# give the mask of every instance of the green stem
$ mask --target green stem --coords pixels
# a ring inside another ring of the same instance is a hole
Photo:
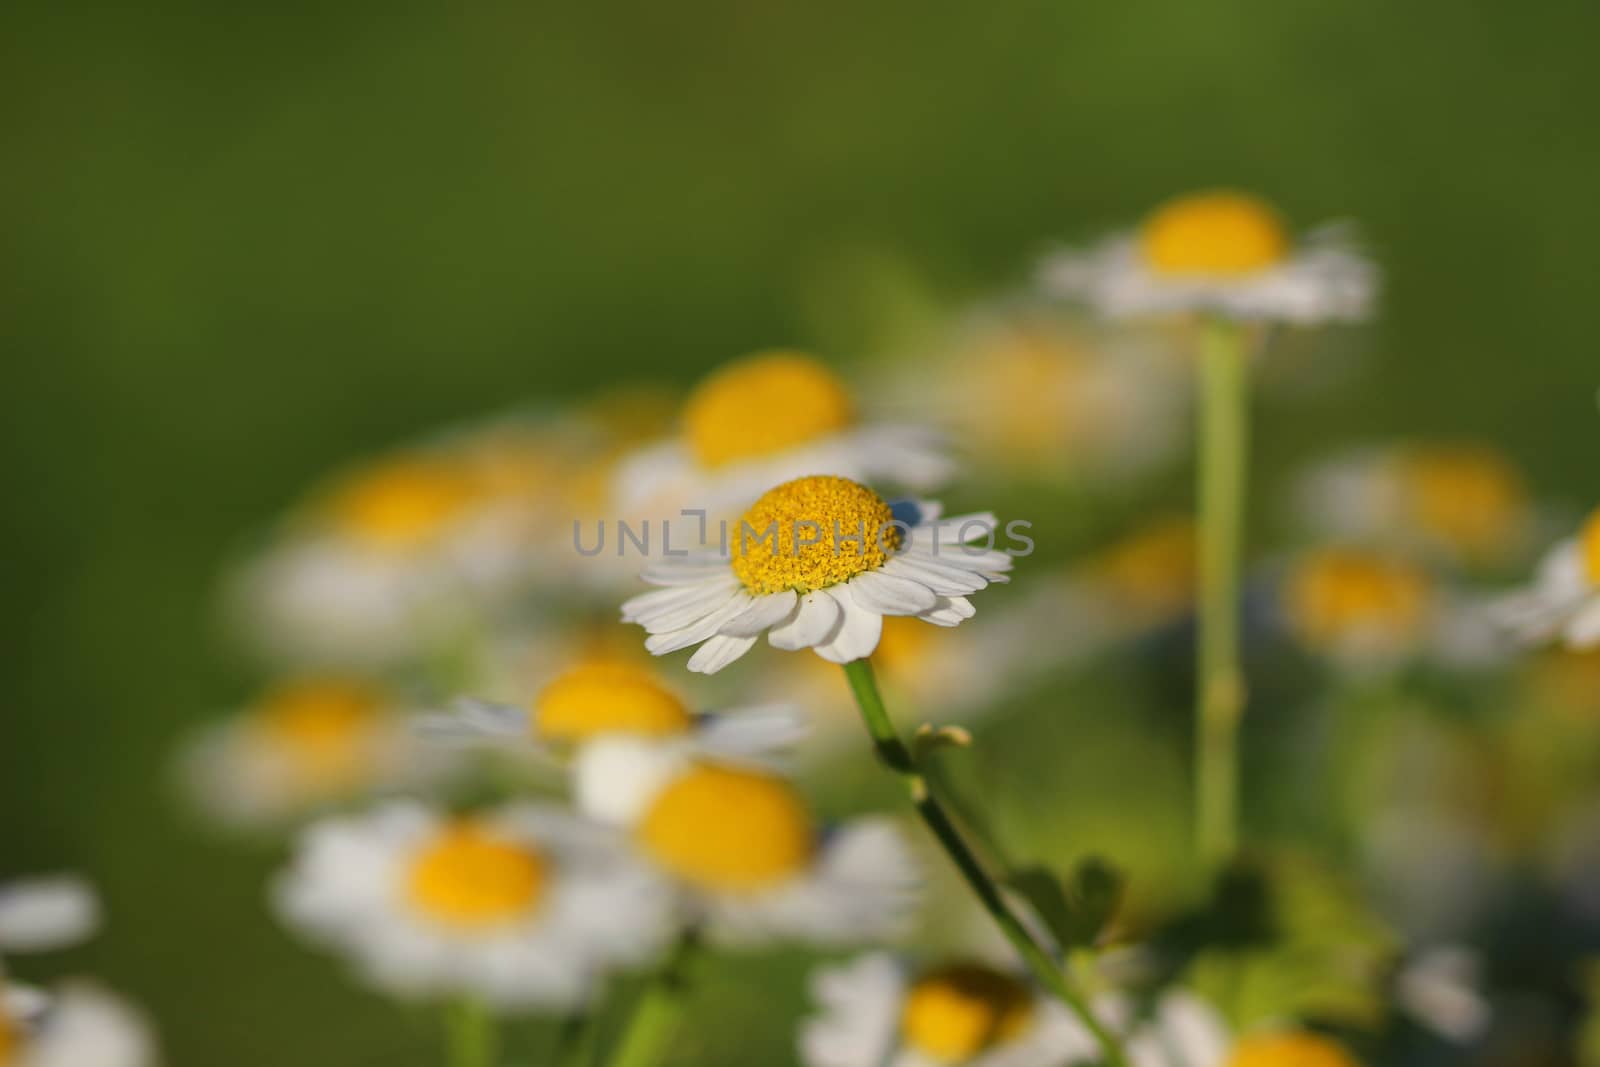
[[[493,1067],[496,1056],[496,1034],[494,1021],[487,1007],[481,1000],[468,997],[450,1005],[447,1014],[448,1067]]]
[[[903,780],[917,812],[984,908],[1045,990],[1065,1004],[1100,1044],[1107,1067],[1125,1067],[1126,1061],[1117,1040],[1094,1015],[1084,998],[1068,982],[1061,965],[1030,933],[1006,901],[1000,889],[962,835],[944,804],[933,795],[912,751],[903,742],[894,727],[881,698],[869,660],[864,659],[844,664],[844,669],[879,760]]]
[[[1195,777],[1198,852],[1208,871],[1226,863],[1236,851],[1238,830],[1238,732],[1247,694],[1240,658],[1241,564],[1248,453],[1248,372],[1246,335],[1239,325],[1214,319],[1204,325],[1201,359],[1202,398],[1199,422],[1199,641],[1197,667]]]
[[[636,1005],[624,1031],[609,1059],[610,1067],[652,1067],[661,1062],[674,1035],[687,997],[686,969],[695,952],[696,940],[691,932],[682,938],[673,954],[651,979]]]

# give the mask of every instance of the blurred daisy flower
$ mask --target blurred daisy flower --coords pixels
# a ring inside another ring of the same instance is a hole
[[[960,332],[944,355],[931,365],[925,355],[889,369],[881,393],[899,397],[951,430],[984,468],[1005,475],[1057,481],[1064,476],[1092,482],[1129,478],[1173,458],[1188,433],[1189,369],[1158,347],[1124,335],[1106,336],[1041,313],[998,313],[985,314]]]
[[[290,867],[275,884],[275,903],[282,920],[296,931],[352,959],[366,980],[384,990],[407,996],[475,996],[503,1010],[571,1007],[584,1002],[606,972],[648,961],[675,931],[670,894],[646,866],[637,862],[610,831],[549,808],[518,804],[470,815],[445,815],[412,803],[394,802],[361,816],[332,818],[307,829]]]
[[[1048,257],[1040,267],[1041,286],[1052,295],[1081,299],[1102,314],[1114,317],[1200,311],[1225,318],[1311,325],[1335,321],[1360,321],[1369,315],[1376,290],[1376,269],[1340,228],[1326,227],[1295,241],[1274,207],[1255,197],[1226,189],[1181,196],[1156,208],[1135,233],[1118,234],[1087,250],[1066,250]]]
[[[1596,509],[1586,520],[1576,535],[1557,544],[1543,559],[1531,588],[1505,598],[1496,605],[1495,616],[1518,637],[1528,643],[1539,643],[1558,637],[1571,648],[1582,649],[1600,644],[1600,509]]]
[[[455,714],[421,716],[416,725],[421,734],[431,739],[459,744],[485,743],[511,746],[557,760],[581,761],[588,746],[607,739],[622,738],[714,755],[753,759],[778,755],[804,736],[804,725],[793,707],[776,704],[697,713],[649,667],[620,657],[586,657],[550,680],[528,706],[473,700],[459,700]],[[587,794],[580,788],[576,800],[580,811],[594,816]]]
[[[698,645],[688,669],[713,674],[744,655],[765,631],[772,646],[789,651],[810,648],[829,662],[845,663],[865,658],[878,646],[884,616],[913,616],[939,626],[955,626],[975,613],[967,595],[1006,579],[1013,562],[1009,553],[970,544],[981,538],[993,542],[998,520],[991,514],[964,515],[941,520],[938,504],[905,502],[892,506],[866,486],[842,477],[809,475],[770,489],[745,512],[721,551],[657,560],[641,575],[646,582],[667,587],[632,599],[622,605],[622,621],[637,623],[650,632],[645,647],[657,656]]]
[[[1349,668],[1370,669],[1395,665],[1416,653],[1428,636],[1437,606],[1435,585],[1427,572],[1400,558],[1356,548],[1339,546],[1308,551],[1292,562],[1283,581],[1282,608],[1289,629],[1305,647]]]
[[[101,908],[98,895],[86,881],[72,875],[56,875],[15,880],[0,884],[0,954],[43,952],[69,947],[94,935],[101,923]]]
[[[915,973],[890,953],[871,953],[845,963],[820,968],[811,979],[812,994],[820,1010],[802,1024],[799,1035],[800,1058],[805,1067],[1046,1067],[1091,1060],[1096,1049],[1081,1026],[1058,1001],[1034,989],[1023,977],[982,963],[958,962]]]
[[[791,780],[760,765],[709,758],[678,748],[616,738],[591,745],[575,769],[575,787],[589,805],[629,832],[639,855],[677,884],[688,912],[712,940],[739,945],[793,939],[832,944],[893,935],[908,921],[922,878],[902,834],[887,819],[859,819],[831,828],[822,828]]]
[[[1344,452],[1314,466],[1298,480],[1295,508],[1306,527],[1340,539],[1390,544],[1420,551],[1455,564],[1477,567],[1504,565],[1524,552],[1536,525],[1534,509],[1521,471],[1501,452],[1478,444],[1449,442],[1415,442],[1383,448],[1362,448]]]
[[[240,827],[280,822],[336,803],[415,786],[434,779],[446,770],[446,761],[414,738],[409,712],[387,688],[362,677],[329,674],[296,678],[279,683],[242,710],[193,734],[181,751],[182,780],[195,807],[209,817]]]
[[[939,435],[923,427],[864,422],[848,389],[825,364],[798,352],[768,350],[730,363],[701,382],[683,405],[680,437],[642,450],[621,464],[616,481],[617,502],[623,510],[675,516],[680,508],[706,508],[714,518],[743,507],[773,485],[805,475],[831,474],[914,489],[934,488],[948,478],[952,468]]]
[[[7,1067],[147,1067],[157,1061],[154,1042],[144,1017],[119,998],[93,984],[72,981],[51,994],[26,987],[8,986],[0,979],[0,1065]]]
[[[1358,1061],[1339,1043],[1333,1039],[1310,1031],[1285,1029],[1248,1035],[1237,1040],[1223,1062],[1226,1067],[1359,1067]]]

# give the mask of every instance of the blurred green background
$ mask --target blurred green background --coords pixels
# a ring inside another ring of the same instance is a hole
[[[880,316],[861,296],[877,262],[904,263],[927,293],[961,298],[1016,279],[1044,244],[1126,221],[1166,194],[1221,182],[1276,199],[1297,223],[1355,217],[1387,273],[1386,306],[1361,383],[1262,428],[1276,464],[1364,432],[1477,434],[1502,442],[1545,490],[1585,503],[1595,490],[1600,144],[1600,7],[1575,0],[1513,6],[1477,1],[1011,3],[942,5],[889,3],[395,7],[9,4],[0,18],[0,434],[6,443],[0,573],[0,876],[66,867],[91,873],[109,897],[111,928],[96,944],[28,971],[96,970],[153,1009],[173,1064],[431,1063],[431,1027],[348,987],[333,965],[296,949],[265,917],[261,880],[277,853],[228,847],[186,825],[169,793],[166,759],[175,734],[245,692],[252,680],[214,628],[213,578],[240,536],[340,458],[485,409],[641,375],[679,382],[750,348],[790,342],[842,356],[875,342]],[[788,1036],[776,1028],[739,1059],[781,1062]],[[771,980],[798,991],[798,964]]]

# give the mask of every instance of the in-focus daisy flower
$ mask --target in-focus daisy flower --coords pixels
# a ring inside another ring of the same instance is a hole
[[[724,366],[702,382],[684,403],[680,438],[645,449],[622,464],[617,477],[617,501],[624,513],[646,512],[677,520],[679,508],[704,508],[714,519],[745,507],[770,486],[807,474],[830,474],[917,490],[934,488],[948,477],[952,468],[938,435],[922,427],[864,422],[846,385],[824,364],[799,352],[771,351],[758,353]]]
[[[895,934],[908,919],[920,885],[920,873],[899,830],[885,819],[859,819],[834,827],[821,827],[792,781],[759,765],[707,757],[682,749],[617,737],[590,745],[575,768],[576,788],[590,807],[630,833],[638,854],[677,884],[686,907],[713,940],[739,944],[794,939],[825,943],[843,943]]]
[[[1574,650],[1600,645],[1600,508],[1590,514],[1577,535],[1559,543],[1546,554],[1531,588],[1505,598],[1495,607],[1498,619],[1525,642],[1536,643],[1559,638]]]
[[[326,675],[295,678],[273,687],[247,708],[197,733],[183,748],[181,766],[184,782],[196,807],[207,816],[241,827],[276,822],[343,801],[418,785],[437,777],[447,766],[441,755],[420,744],[413,735],[407,711],[386,688],[358,677]]]
[[[1087,482],[1125,480],[1174,457],[1188,430],[1190,369],[1162,346],[1125,335],[1102,336],[1055,316],[1001,312],[985,315],[957,336],[944,356],[931,366],[924,355],[888,370],[882,393],[907,398],[909,405],[951,430],[979,464],[996,475],[1060,481],[1065,476]]]
[[[1300,480],[1296,495],[1297,509],[1305,525],[1323,534],[1345,540],[1397,545],[1470,566],[1495,566],[1516,558],[1525,548],[1537,522],[1522,472],[1496,449],[1469,443],[1418,443],[1382,448],[1365,448],[1338,455],[1311,468]]]
[[[1047,258],[1040,270],[1041,285],[1053,295],[1081,299],[1109,317],[1198,311],[1230,319],[1307,324],[1363,320],[1370,312],[1376,286],[1376,270],[1340,228],[1326,227],[1295,240],[1274,208],[1258,198],[1234,191],[1216,190],[1179,197],[1158,207],[1135,233],[1118,234],[1089,249],[1062,251]]]
[[[699,644],[688,669],[713,674],[744,655],[765,631],[772,646],[789,651],[810,648],[829,662],[846,663],[868,657],[878,645],[884,616],[912,616],[939,626],[955,626],[975,612],[967,596],[1007,577],[1013,561],[1007,552],[973,546],[979,538],[992,543],[998,523],[990,513],[941,518],[938,505],[924,502],[890,504],[866,486],[839,476],[807,476],[766,491],[730,529],[723,551],[655,561],[641,576],[646,582],[667,587],[632,599],[622,606],[622,621],[641,624],[650,634],[645,647],[658,656]]]
[[[406,996],[477,996],[503,1010],[570,1007],[584,1001],[603,974],[648,960],[675,931],[669,891],[609,830],[545,807],[519,804],[468,816],[447,816],[410,803],[393,803],[361,816],[334,818],[315,825],[304,834],[292,865],[276,884],[275,904],[287,925],[351,958],[367,981],[387,991]]]
[[[0,979],[0,1067],[147,1067],[156,1061],[155,1043],[143,1017],[119,998],[89,983],[69,982],[53,993],[7,985]]]
[[[819,1010],[799,1028],[799,1050],[804,1067],[1049,1067],[1092,1060],[1095,1048],[1083,1028],[1060,1003],[1036,990],[1021,976],[983,963],[955,962],[917,973],[888,953],[871,953],[839,965],[823,967],[815,973],[810,986]]]
[[[1289,629],[1308,648],[1351,668],[1391,666],[1416,653],[1428,637],[1437,605],[1434,584],[1426,572],[1398,558],[1353,548],[1336,547],[1310,551],[1294,562],[1283,582],[1283,609]]]
[[[88,883],[74,876],[58,875],[15,880],[0,884],[0,954],[40,952],[65,948],[92,937],[101,923],[101,908],[98,896]]]

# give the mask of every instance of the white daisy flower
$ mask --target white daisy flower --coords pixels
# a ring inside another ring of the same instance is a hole
[[[953,468],[940,436],[922,427],[862,422],[853,399],[843,383],[823,363],[797,352],[770,350],[726,365],[701,383],[683,406],[681,438],[646,448],[620,465],[615,494],[620,508],[629,514],[641,511],[671,518],[676,533],[680,508],[706,509],[713,519],[745,507],[770,486],[804,475],[825,473],[919,490],[935,488],[949,478]]]
[[[1149,338],[1131,337],[1126,329],[1102,336],[1087,327],[1035,309],[1003,309],[982,314],[954,338],[947,352],[931,365],[925,352],[887,369],[879,392],[897,397],[953,433],[978,464],[1002,477],[1021,476],[1058,483],[1064,478],[1091,483],[1113,483],[1135,477],[1173,459],[1188,437],[1192,366]]]
[[[801,1024],[798,1041],[801,1060],[805,1067],[1052,1067],[1093,1060],[1096,1047],[1084,1029],[1059,1002],[1036,990],[1021,976],[986,964],[960,962],[915,974],[890,953],[869,953],[843,964],[820,968],[811,979],[812,994],[820,1010]]]
[[[803,797],[788,778],[760,766],[699,755],[686,747],[645,743],[636,738],[612,738],[589,745],[575,768],[575,787],[587,810],[599,812],[631,834],[637,853],[676,883],[689,913],[711,939],[728,945],[799,939],[828,945],[889,936],[901,931],[915,904],[922,877],[899,828],[883,818],[859,819],[831,828],[819,827]]]
[[[1494,608],[1497,618],[1521,639],[1529,643],[1539,643],[1559,637],[1570,648],[1581,649],[1600,645],[1600,509],[1596,509],[1587,519],[1577,535],[1559,543],[1547,554],[1540,566],[1532,588],[1505,598]]]
[[[1227,1062],[1231,1038],[1219,1013],[1207,1002],[1185,991],[1172,991],[1160,996],[1141,1017],[1130,1021],[1127,1002],[1117,997],[1101,998],[1096,1008],[1113,1019],[1115,1028],[1125,1033],[1124,1052],[1131,1067],[1220,1067]],[[1281,1067],[1300,1067],[1296,1064],[1286,1064]]]
[[[93,936],[101,924],[101,908],[98,895],[86,881],[70,874],[22,879],[0,884],[0,954],[43,952],[69,947]]]
[[[471,699],[458,701],[454,714],[420,716],[416,726],[422,737],[458,745],[486,744],[509,747],[541,757],[547,762],[590,766],[596,759],[616,758],[589,753],[599,741],[620,740],[734,760],[774,763],[806,734],[806,727],[794,706],[779,703],[697,713],[651,669],[620,657],[587,658],[551,680],[528,707]],[[582,786],[590,778],[580,776],[574,803],[586,816],[611,821],[604,793],[594,794]],[[630,746],[610,746],[606,753],[631,752]]]
[[[439,777],[449,762],[414,738],[406,708],[382,687],[359,677],[326,675],[293,679],[275,686],[246,708],[197,732],[183,747],[180,763],[181,778],[195,807],[209,817],[236,827],[257,826],[289,819],[343,801],[416,786]]]
[[[729,533],[724,551],[656,561],[641,577],[665,588],[630,599],[622,606],[622,621],[638,623],[650,633],[645,646],[658,656],[699,644],[688,669],[713,674],[745,654],[765,631],[772,646],[789,651],[810,648],[829,662],[844,663],[868,657],[878,645],[884,616],[913,616],[939,626],[955,626],[975,613],[967,595],[1006,579],[1013,561],[1007,552],[970,544],[982,538],[992,545],[999,525],[991,513],[941,519],[937,504],[903,502],[893,506],[863,485],[839,476],[806,476],[769,490],[750,507]]]
[[[1361,321],[1369,316],[1377,287],[1377,270],[1340,227],[1315,230],[1296,245],[1276,211],[1262,200],[1237,192],[1218,190],[1179,197],[1161,206],[1146,219],[1137,233],[1116,235],[1089,249],[1061,251],[1047,258],[1040,267],[1040,283],[1051,294],[1084,300],[1098,312],[1113,317],[1201,311],[1228,318],[1309,325],[1335,321]]]
[[[583,1002],[606,972],[648,961],[676,931],[670,892],[648,867],[636,861],[613,832],[546,807],[519,804],[466,817],[449,817],[414,804],[396,802],[362,816],[331,819],[309,828],[292,865],[276,884],[275,905],[290,927],[352,959],[367,981],[387,991],[408,996],[476,995],[501,1009],[569,1008]]]
[[[1451,563],[1489,567],[1515,558],[1525,549],[1538,522],[1521,471],[1497,450],[1476,444],[1451,442],[1417,442],[1381,448],[1367,447],[1341,453],[1312,467],[1300,478],[1295,495],[1296,512],[1305,527],[1342,540],[1392,544],[1430,554]]]
[[[1292,561],[1282,581],[1281,608],[1288,629],[1304,647],[1358,673],[1396,667],[1419,653],[1432,635],[1441,606],[1439,592],[1430,574],[1401,557],[1350,547],[1338,546],[1307,551]]]
[[[155,1044],[144,1018],[119,998],[89,983],[70,982],[51,995],[28,988],[8,987],[0,981],[0,1065],[7,1067],[148,1067],[156,1062]]]

